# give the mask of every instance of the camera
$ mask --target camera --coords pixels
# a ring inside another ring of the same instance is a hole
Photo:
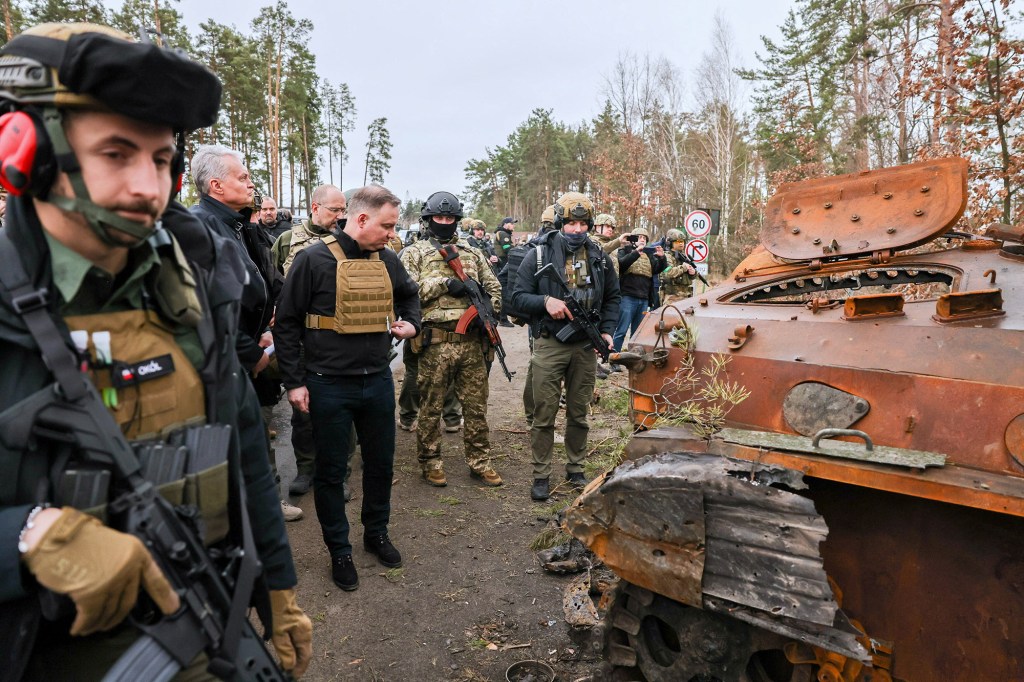
[[[623,238],[624,240],[629,242],[635,244],[637,243],[639,239],[639,235],[635,235],[629,234],[631,235],[625,235]]]

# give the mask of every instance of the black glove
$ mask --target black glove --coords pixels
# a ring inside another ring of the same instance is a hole
[[[466,286],[462,281],[455,278],[448,278],[446,281],[447,290],[449,295],[455,297],[462,297],[468,294]]]

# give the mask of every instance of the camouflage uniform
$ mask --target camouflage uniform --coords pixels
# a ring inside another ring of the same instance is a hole
[[[442,470],[440,418],[447,388],[454,385],[456,395],[463,407],[465,458],[471,470],[479,475],[490,468],[490,447],[486,413],[488,394],[488,376],[485,361],[485,342],[479,331],[470,331],[465,335],[457,335],[454,330],[457,322],[470,304],[467,297],[454,297],[448,294],[447,281],[455,276],[430,239],[422,240],[406,248],[401,255],[401,262],[419,286],[423,315],[424,337],[429,333],[433,338],[420,354],[418,384],[421,402],[417,433],[418,459],[424,470]],[[465,274],[480,283],[498,310],[501,298],[501,287],[481,252],[469,246],[465,240],[455,238],[450,242],[457,245]]]

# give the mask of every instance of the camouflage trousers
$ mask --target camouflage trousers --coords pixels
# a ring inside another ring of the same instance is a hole
[[[418,387],[420,398],[420,408],[417,433],[418,459],[424,469],[441,468],[441,439],[440,419],[447,391],[453,385],[456,397],[463,407],[465,460],[473,471],[481,472],[490,466],[490,447],[486,413],[489,389],[488,376],[483,350],[478,339],[471,339],[464,342],[431,344],[421,353],[419,360]]]

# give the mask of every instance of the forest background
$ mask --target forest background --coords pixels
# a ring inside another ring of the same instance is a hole
[[[729,23],[717,14],[710,48],[690,72],[658,55],[622,51],[596,94],[605,105],[593,120],[570,123],[559,120],[555,109],[538,107],[505,138],[466,162],[464,196],[476,216],[492,227],[506,214],[519,218],[531,230],[545,207],[563,191],[580,190],[594,198],[600,211],[615,214],[620,227],[644,226],[657,234],[680,225],[686,213],[697,207],[721,209],[721,233],[711,242],[713,270],[726,274],[757,240],[767,199],[781,182],[894,165],[956,154],[971,161],[969,204],[961,228],[977,230],[992,222],[1021,224],[1024,213],[1024,12],[1009,0],[795,0],[775,39],[763,38],[754,66],[741,69]],[[386,116],[372,119],[358,149],[351,144],[357,118],[357,96],[346,84],[320,78],[316,57],[308,47],[313,21],[294,15],[284,1],[262,8],[245,30],[208,19],[192,32],[171,0],[126,0],[118,5],[90,0],[0,0],[5,25],[0,44],[24,28],[43,21],[95,21],[135,33],[139,24],[156,28],[170,45],[182,47],[213,70],[225,84],[220,122],[191,136],[190,144],[220,142],[243,152],[260,191],[303,213],[312,187],[327,181],[346,188],[370,182],[387,182],[392,149]],[[415,221],[422,198],[407,197],[403,220]],[[359,161],[360,177],[341,177],[349,158]],[[185,201],[194,200],[194,188],[187,188]]]

